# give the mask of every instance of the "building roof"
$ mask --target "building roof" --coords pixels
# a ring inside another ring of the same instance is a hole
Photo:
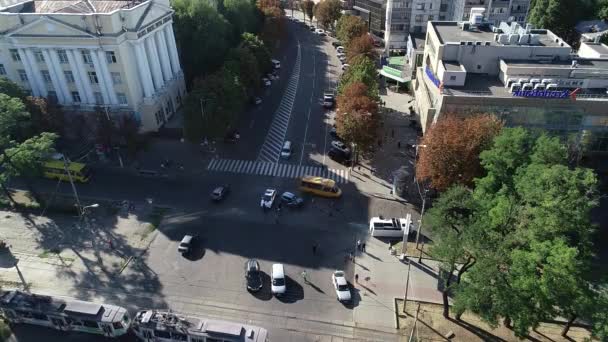
[[[413,48],[418,51],[423,51],[426,37],[426,33],[410,33],[411,40],[413,45]]]
[[[596,52],[596,53],[604,55],[604,54],[608,54],[608,46],[605,45],[600,43],[594,43],[589,42],[585,43],[581,43],[584,44],[589,48]]]
[[[144,2],[140,0],[131,1],[127,0],[43,0],[41,1],[22,1],[23,6],[20,11],[22,13],[57,13],[80,14],[103,13],[108,13],[123,8],[129,8]]]
[[[572,62],[570,61],[557,60],[549,61],[527,60],[503,60],[507,65],[511,65],[515,66],[536,68],[540,67],[551,68],[564,68],[568,69],[572,68]],[[577,64],[576,65],[576,69],[603,69],[608,71],[608,59],[576,59]]]
[[[432,21],[431,24],[443,44],[450,43],[458,43],[462,41],[471,41],[476,42],[480,41],[485,42],[490,42],[490,45],[495,46],[503,46],[494,40],[494,33],[489,26],[473,27],[467,30],[462,29],[458,22]],[[549,46],[556,47],[560,46],[560,42],[555,42],[549,35],[549,30],[535,30],[531,33],[538,34],[539,42],[538,46]],[[506,45],[510,47],[515,45]]]
[[[460,62],[456,61],[442,61],[444,66],[447,71],[463,71],[464,69],[464,68]]]

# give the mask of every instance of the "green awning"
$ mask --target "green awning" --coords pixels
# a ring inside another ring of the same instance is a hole
[[[398,82],[405,83],[409,81],[401,77],[401,71],[391,68],[385,66],[379,71],[380,75],[387,77],[394,80]]]

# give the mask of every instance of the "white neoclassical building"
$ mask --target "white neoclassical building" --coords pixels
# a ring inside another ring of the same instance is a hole
[[[121,113],[131,113],[141,122],[141,131],[154,131],[163,125],[181,104],[186,89],[177,51],[172,24],[173,11],[168,0],[126,1],[108,0],[0,0],[0,76],[8,77],[35,96],[54,98],[68,110],[81,111],[91,111],[101,106],[114,115]]]

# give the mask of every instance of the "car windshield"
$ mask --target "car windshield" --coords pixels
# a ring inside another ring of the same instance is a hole
[[[285,284],[285,279],[283,278],[276,278],[272,280],[272,285],[277,286],[284,286]]]
[[[349,289],[348,285],[338,285],[338,291],[348,291]]]
[[[266,201],[270,201],[272,198],[272,196],[266,194],[263,196],[263,200]]]
[[[255,279],[259,276],[259,272],[256,270],[249,270],[247,273],[247,278],[251,279]]]

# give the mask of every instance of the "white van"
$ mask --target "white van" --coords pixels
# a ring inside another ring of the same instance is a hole
[[[409,234],[409,231],[411,223],[411,214],[407,214],[405,218],[391,218],[375,217],[371,218],[369,226],[370,235],[376,237],[388,237],[401,238],[405,235]]]
[[[277,59],[272,59],[271,61],[273,65],[273,68],[276,69],[280,69],[281,67],[280,61],[276,60]]]
[[[283,264],[272,264],[271,283],[271,290],[272,294],[279,296],[285,294],[286,290],[286,282],[285,277],[284,268]]]
[[[292,151],[291,147],[292,145],[290,141],[285,141],[281,150],[281,157],[285,159],[286,159],[290,158]]]

